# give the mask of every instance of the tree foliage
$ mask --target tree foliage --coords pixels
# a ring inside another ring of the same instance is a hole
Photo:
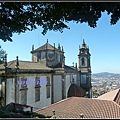
[[[0,45],[0,64],[4,62],[4,58],[6,53],[6,51],[4,51],[1,47]]]
[[[52,2],[51,3],[45,2],[11,2],[13,3],[7,2],[1,2],[0,5],[0,40],[1,38],[4,42],[7,41],[12,41],[11,37],[12,37],[14,33],[19,33],[17,34],[23,33],[27,31],[31,31],[35,29],[39,26],[41,26],[43,29],[42,34],[45,35],[48,30],[58,31],[63,32],[64,27],[65,28],[70,29],[69,26],[66,25],[66,22],[73,21],[75,21],[77,23],[81,23],[85,22],[88,23],[89,26],[94,28],[97,26],[97,22],[101,16],[102,14],[100,13],[107,11],[108,15],[111,13],[111,19],[110,24],[113,25],[117,23],[117,22],[120,18],[120,3],[107,3],[109,2],[105,3],[97,2],[96,3],[92,2],[86,2],[88,3],[82,2],[74,2],[70,3]]]

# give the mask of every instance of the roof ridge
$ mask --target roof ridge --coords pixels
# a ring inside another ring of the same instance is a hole
[[[15,62],[15,60],[11,60],[13,61],[9,61],[11,62],[8,67]],[[8,63],[9,63],[9,62],[8,61]]]
[[[104,94],[103,94],[96,99],[106,99],[109,94],[110,98],[110,100],[114,101],[112,100],[115,100],[116,94],[117,96],[119,89],[120,91],[120,88],[119,88],[112,90]],[[111,98],[110,94],[112,93],[113,94]],[[107,98],[107,100],[108,100],[108,99]]]
[[[114,101],[111,101],[118,106],[120,109],[120,105]]]
[[[43,45],[33,50],[31,52],[39,51],[40,49],[43,50],[46,49],[46,46],[48,46],[48,48],[47,48],[48,50],[52,50],[55,49],[55,50],[59,51],[59,49],[56,47],[50,44],[50,43],[45,43],[45,44],[43,44]],[[62,52],[61,49],[60,52]],[[51,47],[50,49],[49,47]],[[42,49],[43,47],[44,49]],[[52,48],[52,49],[51,49]]]
[[[113,100],[114,102],[119,94],[120,90],[120,89],[119,87],[118,90],[116,88],[117,92]]]
[[[10,102],[5,110],[7,111],[8,108],[9,110],[10,106],[14,105],[12,103],[14,102],[11,102],[11,104]]]
[[[106,99],[108,100],[104,99],[92,98],[94,100],[106,101],[113,101],[111,100]]]
[[[76,118],[80,118],[81,113],[82,114],[85,116],[82,118],[96,118],[96,119],[105,117],[106,118],[118,118],[119,116],[119,114],[120,106],[113,101],[109,100],[103,100],[87,98],[79,97],[70,97],[69,99],[65,99],[70,101],[61,100],[63,101],[61,102],[57,102],[54,106],[52,105],[49,107],[45,107],[44,109],[40,109],[34,112],[40,113],[39,114],[41,113],[47,115],[52,116],[52,110],[55,110],[56,111],[56,115],[63,118],[65,117],[68,118],[68,117],[73,118],[71,117]],[[109,115],[108,111],[109,109],[110,113]],[[93,106],[94,104],[95,106],[95,107]],[[88,108],[90,109],[86,110]],[[84,109],[82,108],[86,108]],[[92,113],[91,111],[92,109]],[[62,103],[63,102],[65,103]],[[61,104],[58,104],[59,103]],[[69,114],[70,113],[72,114]]]
[[[63,99],[50,105],[42,108],[35,111],[36,112],[40,110],[45,110],[43,109],[48,108],[52,106],[60,103],[65,101],[69,99],[72,99],[74,97],[68,97],[70,98]]]
[[[19,60],[19,62],[26,62],[33,63],[37,63],[35,62],[29,61]]]

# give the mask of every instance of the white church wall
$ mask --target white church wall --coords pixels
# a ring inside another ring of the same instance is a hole
[[[34,83],[35,79],[35,76],[27,76],[27,81],[29,81],[31,82],[27,84],[27,89],[28,87],[27,94],[27,105],[29,105],[33,106],[33,105],[35,101],[35,87],[34,89],[35,85]]]
[[[40,101],[37,101],[36,103],[35,98],[35,76],[36,78],[35,74],[33,77],[33,74],[32,76],[28,76],[24,77],[27,78],[27,81],[33,81],[27,84],[28,91],[27,89],[27,105],[29,105],[33,107],[33,111],[34,111],[43,107],[47,106],[51,104],[51,95],[50,93],[50,98],[45,97],[48,95],[46,95],[46,76],[43,76],[37,75],[37,77],[40,77],[40,80],[45,81],[45,82],[41,83],[40,86],[41,86],[40,89]],[[19,102],[21,99],[21,94],[19,91],[20,98],[19,96]],[[50,79],[50,84],[51,82],[51,77]],[[50,92],[51,94],[51,91]]]
[[[54,103],[58,101],[62,100],[62,76],[60,75],[55,75],[53,77],[54,83],[53,87],[54,89],[54,93],[53,97],[54,95],[54,101],[53,99]]]
[[[75,74],[73,75],[74,81],[74,83],[77,84],[77,75]]]
[[[66,99],[67,97],[68,90],[71,84],[71,76],[70,75],[66,75],[65,80],[65,84],[66,82],[65,86],[66,90],[65,89],[66,93]]]
[[[8,78],[6,81],[6,104],[8,104],[12,102],[15,102],[15,79],[13,78]]]
[[[47,90],[46,93],[46,106],[51,105],[51,96],[52,96],[51,93],[51,75],[49,76],[50,78],[50,97],[48,99],[47,96]],[[47,76],[46,78],[46,83],[47,81]],[[46,85],[45,86],[46,88]]]
[[[46,85],[47,84],[41,84],[40,93],[40,102],[41,100],[40,104],[40,108],[44,107],[51,104],[51,96],[50,94],[50,98],[47,98]],[[47,77],[45,76],[41,76],[40,78],[41,80],[46,82],[47,81]],[[50,92],[51,94],[51,91]]]

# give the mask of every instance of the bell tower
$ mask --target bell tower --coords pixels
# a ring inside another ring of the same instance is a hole
[[[92,93],[91,78],[91,71],[90,58],[91,54],[89,52],[89,48],[87,47],[85,42],[83,38],[82,48],[81,46],[81,49],[79,45],[78,63],[79,63],[78,69],[80,78],[80,87],[81,87],[86,91],[86,95],[88,98],[92,98]]]

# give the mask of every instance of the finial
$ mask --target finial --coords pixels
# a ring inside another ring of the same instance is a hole
[[[85,48],[86,48],[86,45],[84,40],[83,38],[83,42],[82,47]]]
[[[7,66],[7,54],[5,54],[4,61],[4,65],[6,69]]]
[[[85,44],[85,40],[83,38],[83,44]]]
[[[77,62],[75,67],[76,69],[77,71]]]
[[[58,43],[58,49],[60,49],[60,43]]]
[[[34,45],[32,45],[32,52],[34,49]]]
[[[73,65],[74,68],[74,62],[72,63]]]
[[[16,58],[16,67],[18,68],[19,67],[19,63],[18,56]]]
[[[63,47],[62,45],[62,52],[64,52]]]
[[[85,116],[82,114],[80,114],[80,118],[83,118]]]
[[[53,114],[54,116],[55,114],[55,110],[52,110]]]
[[[48,47],[48,38],[46,44],[46,50]]]

